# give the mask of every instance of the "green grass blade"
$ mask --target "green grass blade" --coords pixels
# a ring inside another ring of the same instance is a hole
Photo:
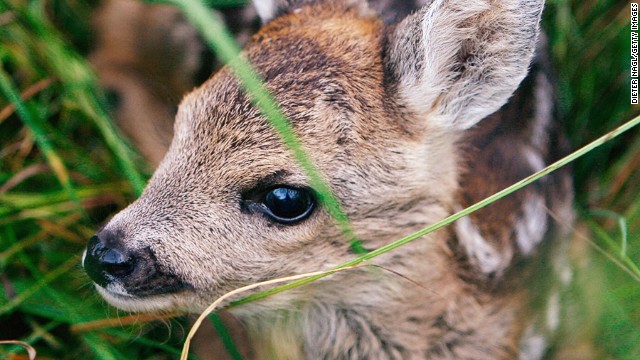
[[[626,219],[621,215],[609,210],[601,209],[594,209],[589,212],[593,215],[608,218],[615,220],[617,222],[621,237],[619,249],[620,257],[624,258],[627,256],[628,240],[628,227]],[[615,244],[611,243],[608,245],[612,246]]]
[[[232,338],[228,332],[225,325],[217,313],[213,313],[209,315],[209,319],[220,336],[223,342],[224,346],[226,350],[229,355],[234,360],[242,360],[243,358],[234,342]]]

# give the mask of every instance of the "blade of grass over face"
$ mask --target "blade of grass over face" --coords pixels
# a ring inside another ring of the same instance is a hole
[[[295,135],[295,131],[277,104],[273,96],[264,86],[260,76],[244,56],[238,56],[240,50],[235,41],[221,21],[212,16],[210,12],[199,0],[167,0],[165,1],[149,1],[173,4],[180,8],[193,25],[199,30],[207,42],[227,65],[231,68],[254,103],[268,120],[283,142],[291,151],[299,164],[309,178],[310,185],[315,191],[321,203],[325,205],[328,212],[340,227],[343,233],[349,240],[353,251],[360,254],[367,253],[352,230],[347,216],[328,184],[305,150],[303,145]]]
[[[572,162],[634,127],[640,124],[640,116],[638,116],[610,132],[541,170],[522,180],[477,203],[470,206],[430,226],[405,237],[360,256],[352,260],[336,266],[330,270],[355,266],[409,243],[427,234],[437,230],[454,222],[461,218],[470,214],[530,184]],[[231,307],[257,300],[265,297],[309,283],[332,274],[332,272],[328,272],[322,274],[309,277],[299,280],[258,293],[236,301],[228,305]]]

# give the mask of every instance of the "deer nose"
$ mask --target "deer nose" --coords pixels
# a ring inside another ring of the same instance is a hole
[[[83,262],[83,267],[91,279],[96,283],[102,287],[106,287],[109,283],[123,278],[131,274],[136,269],[137,263],[136,259],[125,250],[116,246],[108,246],[98,233],[89,240]]]

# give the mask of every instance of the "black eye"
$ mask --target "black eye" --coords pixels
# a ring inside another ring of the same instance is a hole
[[[291,224],[305,219],[310,215],[315,205],[315,202],[310,190],[287,187],[278,187],[267,191],[262,202],[263,204],[265,213],[275,221],[285,224]]]

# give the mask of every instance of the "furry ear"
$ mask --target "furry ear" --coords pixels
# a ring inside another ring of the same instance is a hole
[[[535,47],[544,0],[434,0],[430,4],[402,21],[390,34],[386,58],[387,71],[402,101],[413,111],[420,115],[428,115],[431,122],[436,125],[456,129],[466,129],[500,108],[509,98],[526,75]]]

